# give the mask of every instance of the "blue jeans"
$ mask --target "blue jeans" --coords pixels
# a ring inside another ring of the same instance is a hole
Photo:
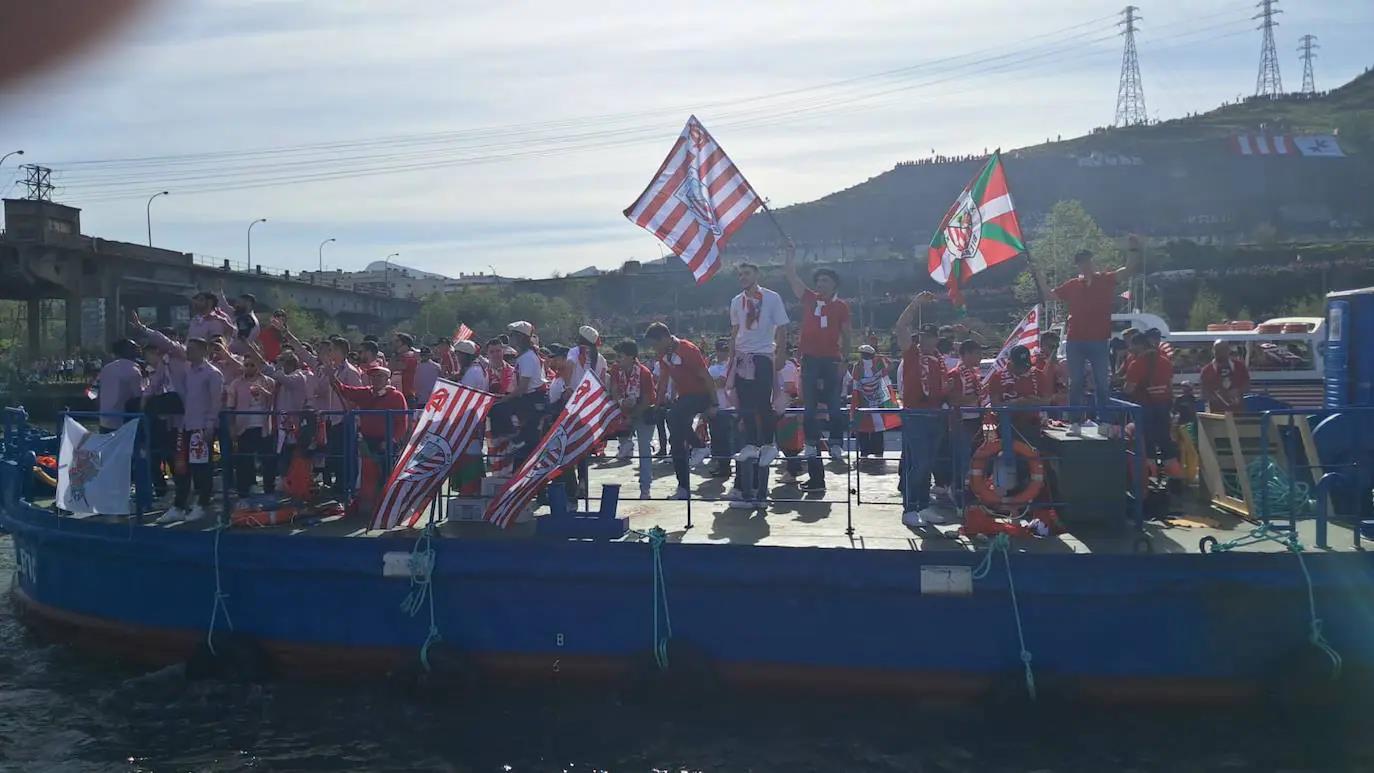
[[[1075,406],[1084,405],[1085,364],[1091,364],[1094,388],[1093,405],[1098,408],[1099,420],[1101,419],[1101,410],[1107,403],[1110,393],[1111,366],[1108,340],[1100,341],[1067,341],[1066,346],[1066,356],[1070,382],[1069,395],[1069,404]],[[1076,416],[1074,420],[1082,420]]]
[[[903,473],[902,495],[904,511],[909,512],[922,510],[930,505],[931,474],[935,458],[947,420],[941,415],[904,413],[901,431],[903,441],[901,466]]]
[[[804,432],[806,443],[816,445],[821,433],[817,416],[819,403],[824,403],[827,407],[831,443],[844,441],[847,419],[841,408],[841,393],[842,373],[839,358],[803,355],[801,362],[801,390],[804,401]]]

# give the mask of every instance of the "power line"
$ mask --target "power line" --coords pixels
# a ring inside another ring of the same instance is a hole
[[[1278,24],[1274,17],[1284,11],[1276,8],[1278,0],[1259,0],[1255,7],[1262,10],[1251,19],[1262,19],[1261,25],[1257,28],[1263,31],[1260,66],[1257,78],[1255,95],[1274,98],[1283,94],[1279,63],[1274,40],[1273,30]]]
[[[1313,35],[1307,34],[1299,38],[1302,44],[1297,51],[1302,52],[1303,68],[1303,80],[1301,94],[1313,95],[1316,93],[1313,65],[1313,61],[1316,57],[1315,50],[1321,47],[1315,43],[1317,38]]]
[[[1114,126],[1129,126],[1143,124],[1148,120],[1135,39],[1138,6],[1129,5],[1122,10],[1124,18],[1118,25],[1123,26],[1122,34],[1125,40],[1120,74]]]

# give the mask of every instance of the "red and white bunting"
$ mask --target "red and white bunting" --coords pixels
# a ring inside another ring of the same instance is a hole
[[[424,509],[474,438],[479,437],[496,396],[439,378],[398,461],[389,476],[371,526],[375,529],[388,529],[401,525],[411,528],[418,523]]]
[[[652,233],[690,268],[698,284],[704,284],[721,267],[720,252],[732,234],[764,203],[738,169],[695,116],[691,116],[669,154],[644,192],[624,213],[631,221]]]
[[[1018,345],[1026,346],[1034,356],[1037,352],[1040,333],[1041,306],[1037,304],[1032,307],[1008,336],[996,358],[994,367],[989,373],[988,377],[998,369],[1004,367],[1009,359],[1011,349]]]
[[[469,340],[473,338],[475,334],[465,323],[460,323],[453,336],[452,340],[454,344],[465,340]]]
[[[546,434],[532,453],[515,471],[510,480],[490,502],[485,514],[486,520],[504,528],[510,525],[518,514],[550,478],[577,462],[612,430],[623,422],[623,414],[605,388],[589,369]]]

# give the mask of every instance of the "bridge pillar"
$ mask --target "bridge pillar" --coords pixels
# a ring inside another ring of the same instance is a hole
[[[65,347],[64,355],[80,349],[82,344],[82,301],[80,296],[76,294],[70,294],[64,299],[65,319]],[[101,346],[102,352],[105,347]]]
[[[108,342],[125,337],[126,324],[124,311],[121,306],[119,289],[117,285],[104,299],[104,336],[106,342],[103,346],[108,346]]]
[[[40,306],[41,300],[37,298],[30,298],[27,302],[27,321],[28,355],[31,360],[36,359],[41,355],[41,310]]]

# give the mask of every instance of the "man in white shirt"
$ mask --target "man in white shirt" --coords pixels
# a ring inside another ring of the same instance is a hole
[[[538,443],[548,400],[548,384],[543,364],[533,343],[534,327],[532,323],[523,320],[511,323],[507,326],[508,335],[517,353],[514,364],[514,381],[511,392],[501,398],[491,412],[492,434],[503,436],[516,432],[512,418],[519,422],[518,432],[512,445],[512,465],[515,469],[531,454]]]
[[[743,445],[736,458],[740,461],[756,461],[760,467],[767,467],[778,455],[775,438],[777,418],[772,408],[775,373],[784,365],[786,326],[790,321],[779,294],[758,284],[759,270],[756,264],[746,262],[738,265],[737,274],[742,291],[730,302],[732,382],[735,392],[743,435]]]

